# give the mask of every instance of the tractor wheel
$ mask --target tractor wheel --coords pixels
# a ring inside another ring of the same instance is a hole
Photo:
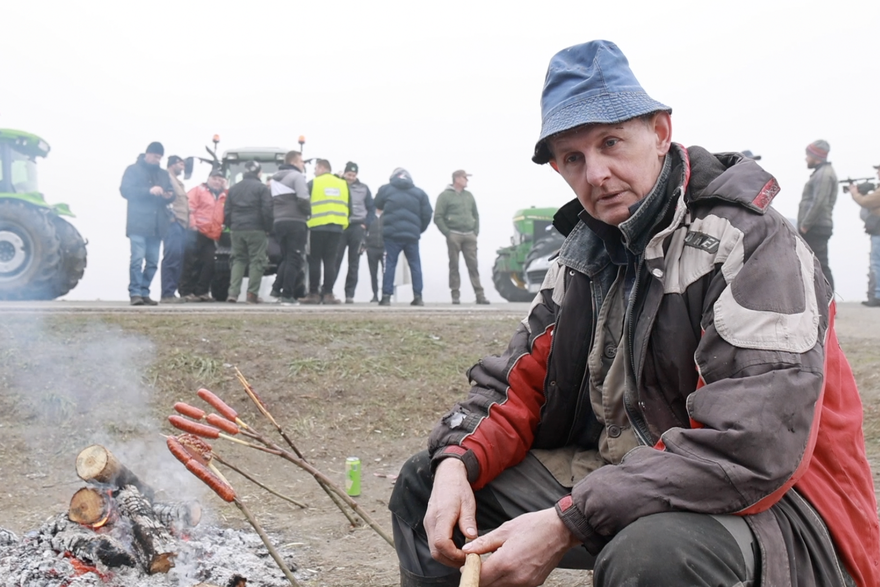
[[[62,246],[51,219],[54,215],[29,204],[13,200],[0,200],[0,300],[19,300],[52,299],[54,290],[53,281],[62,267]]]
[[[87,262],[86,242],[74,226],[59,216],[50,216],[61,243],[62,257],[62,264],[61,269],[56,275],[54,281],[55,290],[52,298],[60,297],[65,295],[76,286],[83,277]]]
[[[528,291],[522,277],[521,273],[508,270],[503,267],[502,259],[499,255],[493,268],[493,282],[497,291],[502,297],[510,302],[530,302],[534,299],[535,294]]]

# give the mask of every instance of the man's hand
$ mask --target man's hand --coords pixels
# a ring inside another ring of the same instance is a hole
[[[808,231],[808,229],[804,227],[800,227],[800,229],[799,229],[801,234],[806,234]]]
[[[857,185],[853,183],[848,185],[848,190],[851,195],[855,197],[856,196],[860,195],[858,191],[858,187]]]
[[[158,186],[153,186],[149,191],[149,193],[155,196],[164,197],[164,193],[165,193],[162,187]]]
[[[475,516],[476,505],[473,491],[468,482],[466,468],[462,462],[453,458],[447,458],[440,462],[435,472],[433,487],[424,522],[432,557],[439,562],[452,567],[459,567],[465,562],[465,553],[458,549],[452,540],[452,534],[456,525],[469,540],[478,537]]]
[[[494,553],[482,563],[480,587],[490,587],[495,585],[532,587],[542,584],[569,549],[579,544],[561,520],[554,509],[550,509],[524,514],[504,524],[497,529],[465,545],[463,549],[465,553]]]

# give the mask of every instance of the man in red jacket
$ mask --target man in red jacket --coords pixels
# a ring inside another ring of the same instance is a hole
[[[182,299],[193,302],[207,302],[214,301],[210,293],[211,282],[214,274],[216,243],[220,238],[223,228],[224,205],[227,195],[225,178],[220,170],[214,170],[210,174],[206,182],[191,189],[187,194],[190,207],[188,245],[185,257],[183,274],[179,290]]]
[[[557,565],[594,569],[593,586],[880,586],[880,534],[872,476],[866,457],[859,392],[835,334],[833,292],[815,257],[787,220],[769,205],[780,189],[773,176],[739,153],[712,153],[672,142],[671,108],[651,98],[640,86],[619,47],[607,41],[594,41],[563,50],[551,59],[542,96],[542,128],[532,160],[553,167],[577,196],[557,213],[554,224],[567,238],[504,355],[484,358],[468,371],[471,393],[440,420],[429,438],[429,450],[412,457],[402,469],[390,501],[402,586],[458,585],[457,570],[468,553],[491,554],[483,563],[480,586],[540,585]]]

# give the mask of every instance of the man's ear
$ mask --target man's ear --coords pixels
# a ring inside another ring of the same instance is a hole
[[[549,162],[550,166],[558,173],[559,173],[558,165],[554,159],[551,159]]]
[[[654,117],[652,127],[656,137],[656,146],[659,156],[665,156],[668,152],[672,142],[671,138],[672,128],[671,117],[668,112],[660,111]]]

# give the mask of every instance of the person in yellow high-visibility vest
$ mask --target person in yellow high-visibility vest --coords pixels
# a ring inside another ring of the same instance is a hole
[[[298,301],[304,304],[339,304],[340,300],[333,295],[333,287],[337,276],[336,257],[342,235],[349,223],[350,201],[347,181],[332,175],[329,160],[317,159],[315,165],[315,178],[307,184],[311,195],[311,216],[307,223],[310,230],[308,263],[309,267],[309,294]],[[323,264],[323,284],[321,287],[321,268]]]

